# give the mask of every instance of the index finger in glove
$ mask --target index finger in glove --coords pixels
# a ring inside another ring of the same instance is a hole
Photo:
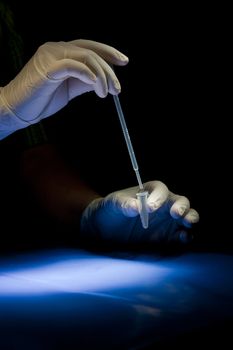
[[[121,87],[118,79],[113,70],[106,61],[94,52],[92,53],[94,56],[94,57],[101,67],[104,72],[107,81],[107,85],[108,91],[109,92],[114,95],[120,93]]]
[[[105,97],[109,92],[113,94],[118,94],[121,89],[120,84],[113,70],[105,60],[95,52],[91,50],[87,49],[86,50],[82,49],[77,50],[77,49],[67,51],[67,54],[74,59],[78,60],[82,59],[83,63],[91,69],[95,73],[97,80],[94,89],[96,93],[100,97]],[[81,57],[80,55],[81,52]]]
[[[78,39],[79,40],[74,40],[69,42],[69,43],[79,47],[84,48],[91,50],[95,52],[99,55],[106,61],[109,63],[122,66],[127,64],[129,60],[128,57],[113,47],[102,43],[90,40]]]
[[[112,68],[95,52],[89,49],[85,49],[77,47],[74,45],[70,44],[66,46],[66,57],[67,61],[61,60],[67,63],[67,70],[75,66],[75,62],[79,62],[86,66],[93,74],[93,78],[96,77],[96,83],[93,87],[96,93],[100,97],[105,97],[109,92],[113,94],[118,94],[120,91],[120,84]]]
[[[148,191],[149,192],[149,196],[147,202],[149,211],[152,212],[160,207],[165,203],[168,198],[169,194],[169,191],[166,185],[160,181],[151,181],[144,184],[144,189]]]

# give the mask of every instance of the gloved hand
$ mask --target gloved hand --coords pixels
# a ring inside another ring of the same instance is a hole
[[[165,184],[159,181],[151,181],[144,184],[144,189],[149,192],[147,203],[149,215],[149,226],[146,230],[142,226],[139,214],[139,203],[136,194],[138,191],[138,187],[133,187],[111,193],[104,198],[99,198],[90,203],[83,213],[81,223],[81,237],[85,240],[103,240],[111,242],[126,243],[148,242],[153,241],[157,242],[184,241],[188,238],[187,233],[188,229],[194,224],[199,221],[199,213],[194,209],[190,208],[189,200],[186,197],[170,192]]]
[[[4,133],[9,134],[19,129],[34,123],[55,113],[66,105],[73,98],[86,92],[93,90],[100,97],[106,97],[108,93],[114,94],[118,94],[121,88],[118,80],[113,70],[110,65],[118,65],[122,66],[128,64],[128,58],[120,52],[114,48],[105,44],[88,40],[75,40],[68,42],[48,42],[39,47],[37,51],[16,77],[7,85],[0,89],[0,138],[4,138]]]

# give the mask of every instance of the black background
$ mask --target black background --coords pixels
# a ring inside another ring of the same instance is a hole
[[[232,242],[227,200],[230,198],[229,167],[230,158],[228,153],[230,148],[229,127],[229,115],[225,110],[222,76],[224,76],[225,44],[222,27],[222,19],[216,8],[212,8],[196,5],[158,4],[150,5],[145,2],[138,5],[128,5],[124,2],[102,4],[76,3],[68,1],[64,3],[34,2],[29,3],[9,1],[16,15],[16,26],[24,41],[25,62],[31,57],[39,45],[47,41],[73,40],[79,38],[96,40],[116,47],[128,56],[130,60],[126,67],[116,67],[116,72],[123,88],[120,96],[143,182],[157,179],[166,183],[171,191],[185,195],[191,200],[191,205],[199,211],[201,220],[198,226],[198,233],[203,243],[222,249],[232,249]],[[104,99],[99,98],[93,93],[80,96],[55,115],[45,120],[44,124],[51,140],[58,144],[63,154],[71,163],[80,168],[91,185],[104,194],[118,189],[136,185],[136,180],[126,148],[111,95]]]

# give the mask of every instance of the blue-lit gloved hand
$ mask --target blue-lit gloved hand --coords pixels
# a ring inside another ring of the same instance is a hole
[[[89,91],[93,91],[100,97],[104,98],[109,93],[113,94],[118,94],[121,88],[119,81],[110,65],[115,65],[122,66],[128,64],[128,58],[118,50],[108,45],[90,40],[75,40],[67,42],[48,42],[40,46],[34,55],[13,80],[7,85],[0,89],[0,139],[19,129],[35,123],[42,119],[54,114],[66,105],[71,100],[75,97]]]
[[[139,203],[135,196],[138,191],[138,187],[133,187],[111,193],[104,198],[99,198],[90,203],[83,213],[81,223],[81,236],[86,240],[102,239],[111,242],[126,243],[148,242],[152,241],[159,242],[167,242],[186,241],[188,237],[188,231],[193,225],[199,221],[199,216],[198,212],[190,207],[190,202],[185,196],[177,195],[169,191],[166,185],[159,181],[151,181],[144,184],[144,189],[149,192],[147,203],[149,215],[149,226],[146,230],[142,226],[139,214]]]

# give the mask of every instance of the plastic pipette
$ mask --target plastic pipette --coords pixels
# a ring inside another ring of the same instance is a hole
[[[146,200],[148,196],[148,192],[144,190],[139,171],[138,163],[137,162],[131,141],[123,112],[120,101],[118,95],[113,95],[113,97],[120,122],[126,143],[131,161],[134,170],[136,175],[139,186],[139,190],[140,190],[137,194],[137,199],[139,200],[140,204],[139,212],[143,228],[148,228],[148,215],[146,203]]]

